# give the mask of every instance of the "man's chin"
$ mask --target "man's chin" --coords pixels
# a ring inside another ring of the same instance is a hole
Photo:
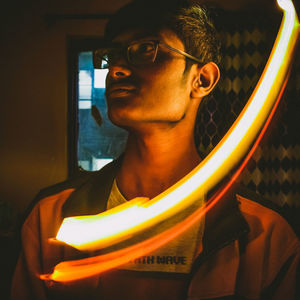
[[[139,128],[144,122],[144,121],[139,114],[139,116],[136,115],[134,116],[131,111],[128,115],[125,111],[118,110],[120,111],[112,110],[108,110],[108,117],[113,124],[128,131],[130,129]]]
[[[130,123],[130,119],[129,121],[128,118],[125,117],[125,114],[120,111],[121,112],[117,112],[113,109],[108,109],[108,117],[111,122],[115,125],[122,128],[125,128],[128,123]]]

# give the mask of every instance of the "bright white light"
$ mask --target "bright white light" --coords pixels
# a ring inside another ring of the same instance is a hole
[[[94,88],[105,88],[105,82],[106,76],[108,72],[108,70],[106,69],[95,69],[94,72]]]
[[[277,0],[277,4],[284,10],[289,11],[293,10],[293,5],[291,1],[289,0]]]
[[[93,157],[92,166],[93,164],[92,171],[94,171],[99,170],[107,164],[113,160],[113,158],[102,158],[98,159]]]
[[[78,106],[79,109],[91,109],[91,105],[92,105],[90,100],[80,100]]]
[[[79,99],[91,99],[92,91],[92,79],[89,71],[85,70],[80,70],[79,73]]]
[[[85,85],[83,86],[90,85],[92,84],[92,81],[90,73],[88,70],[80,70],[79,73],[79,85]]]

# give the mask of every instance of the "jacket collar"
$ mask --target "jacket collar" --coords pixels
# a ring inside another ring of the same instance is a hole
[[[65,202],[62,209],[62,214],[63,218],[74,216],[83,215],[87,215],[98,214],[106,210],[106,206],[108,198],[110,194],[111,188],[113,184],[114,179],[120,166],[121,157],[105,166],[100,170],[96,172],[91,173],[89,179],[80,186],[76,188],[69,198]]]
[[[199,256],[197,257],[193,266],[192,273],[196,272],[200,265],[209,257],[224,247],[237,240],[239,241],[240,250],[242,250],[246,240],[245,238],[250,230],[249,226],[239,209],[239,204],[235,193],[241,188],[234,184],[226,193],[210,210],[206,212],[205,219],[205,229],[203,239],[203,249]],[[223,185],[214,191],[212,196],[208,197],[208,199],[213,199],[225,187]]]

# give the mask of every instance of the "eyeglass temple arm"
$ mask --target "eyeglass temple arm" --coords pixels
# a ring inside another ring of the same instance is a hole
[[[183,51],[172,47],[162,42],[160,42],[158,43],[173,51],[185,56],[186,57],[197,62],[202,64],[203,62],[197,58]]]

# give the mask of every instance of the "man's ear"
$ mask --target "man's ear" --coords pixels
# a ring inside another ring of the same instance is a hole
[[[210,93],[214,88],[218,81],[220,77],[220,72],[218,67],[215,63],[211,62],[210,62],[200,67],[195,66],[197,67],[197,76],[194,77],[191,95],[192,98],[202,98]]]

